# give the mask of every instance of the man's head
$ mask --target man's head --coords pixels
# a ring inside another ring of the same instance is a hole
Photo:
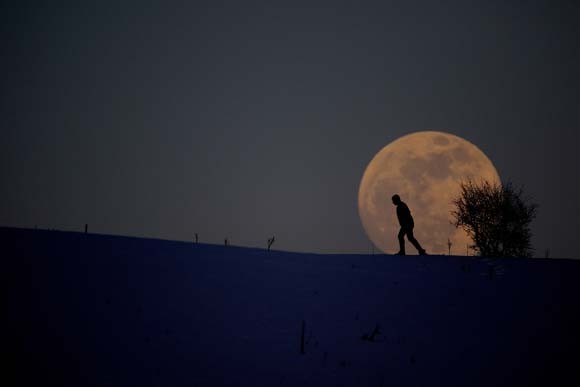
[[[401,201],[400,196],[397,194],[396,194],[392,196],[392,201],[394,205],[398,205]]]

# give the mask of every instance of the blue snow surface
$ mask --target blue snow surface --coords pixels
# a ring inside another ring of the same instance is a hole
[[[10,356],[18,385],[97,386],[475,386],[561,385],[579,381],[579,329],[580,261],[553,259],[484,259],[472,257],[361,255],[321,255],[116,236],[9,228],[0,228],[3,271],[8,285],[4,309],[5,334],[4,353]],[[300,349],[304,321],[304,355]]]

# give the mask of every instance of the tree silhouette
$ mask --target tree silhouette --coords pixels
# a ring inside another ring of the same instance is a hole
[[[478,252],[480,256],[493,257],[530,257],[532,253],[530,223],[536,216],[538,206],[534,203],[530,203],[529,199],[523,196],[523,188],[514,188],[511,182],[504,185],[483,181],[479,185],[470,180],[460,184],[461,190],[460,195],[453,202],[455,209],[452,213],[455,226],[463,228],[474,242],[472,248]]]

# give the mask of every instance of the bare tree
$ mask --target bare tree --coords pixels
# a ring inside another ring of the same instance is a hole
[[[472,239],[474,243],[473,249],[477,251],[481,256],[492,257],[530,257],[532,252],[530,223],[536,216],[538,206],[523,195],[522,188],[514,188],[511,182],[504,185],[485,181],[479,184],[470,180],[461,183],[461,191],[459,196],[452,201],[456,209],[452,212],[455,227],[462,227]]]

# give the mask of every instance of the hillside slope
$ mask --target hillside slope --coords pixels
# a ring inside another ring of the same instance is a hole
[[[580,269],[580,261],[527,259],[484,260],[471,257],[358,255],[318,255],[124,237],[52,231],[0,228],[3,268],[8,286],[6,338],[20,385],[103,386],[469,386],[559,385],[578,380]],[[301,354],[301,334],[304,321],[304,354]]]

